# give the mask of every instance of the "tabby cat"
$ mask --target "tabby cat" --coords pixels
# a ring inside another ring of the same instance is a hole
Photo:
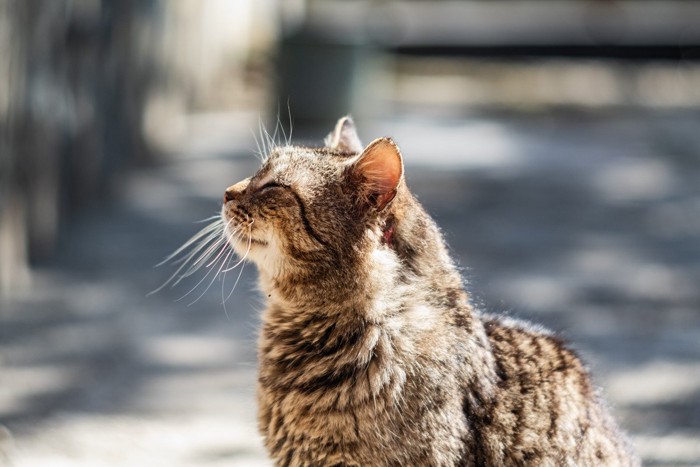
[[[406,187],[401,151],[390,138],[379,138],[363,148],[351,118],[342,118],[320,149],[287,145],[273,149],[257,174],[226,189],[222,214],[227,240],[240,256],[247,255],[258,267],[260,285],[267,299],[259,342],[258,406],[259,427],[270,455],[280,466],[632,466],[640,464],[598,395],[581,360],[558,339],[541,329],[510,320],[481,314],[471,304],[458,271],[447,252],[439,229]]]

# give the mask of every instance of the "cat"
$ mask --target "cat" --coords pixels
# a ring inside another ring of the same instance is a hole
[[[601,399],[579,357],[555,336],[529,324],[479,313],[471,303],[456,266],[448,254],[441,232],[406,186],[402,153],[391,138],[380,138],[363,147],[351,117],[343,117],[325,141],[325,146],[316,148],[285,145],[273,149],[256,174],[226,189],[221,213],[225,238],[236,252],[257,264],[260,286],[267,299],[259,340],[258,421],[269,454],[279,466],[637,466],[639,461]]]

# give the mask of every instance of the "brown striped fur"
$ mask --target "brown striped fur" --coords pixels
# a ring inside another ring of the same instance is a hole
[[[351,119],[342,118],[322,149],[290,146],[275,148],[256,175],[229,188],[222,212],[230,242],[239,254],[249,256],[258,266],[261,287],[268,300],[259,341],[259,369],[258,386],[259,426],[269,453],[279,466],[587,466],[592,465],[633,466],[639,463],[601,401],[581,361],[570,349],[548,333],[505,319],[480,315],[470,304],[460,276],[445,247],[438,228],[405,186],[400,151],[390,139],[379,139],[362,149]]]

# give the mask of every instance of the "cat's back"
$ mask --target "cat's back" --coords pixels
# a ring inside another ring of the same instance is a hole
[[[482,462],[487,465],[537,465],[541,466],[582,465],[631,466],[639,464],[608,412],[581,359],[559,339],[542,329],[522,322],[496,317],[484,317],[484,327],[496,361],[497,389],[492,405],[476,430],[480,435]]]

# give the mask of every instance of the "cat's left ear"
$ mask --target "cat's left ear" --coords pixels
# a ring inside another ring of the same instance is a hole
[[[403,176],[403,165],[402,158],[399,148],[391,138],[379,138],[370,143],[362,152],[353,164],[353,171],[361,180],[361,189],[365,197],[376,209],[381,211],[394,199]]]
[[[325,138],[325,145],[331,149],[341,152],[354,154],[359,153],[364,149],[358,135],[354,122],[350,116],[345,116],[338,120],[334,130]]]

